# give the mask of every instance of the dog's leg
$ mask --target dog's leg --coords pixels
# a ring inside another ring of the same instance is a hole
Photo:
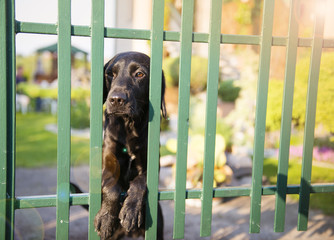
[[[121,210],[119,216],[119,218],[123,227],[128,232],[138,228],[144,229],[145,213],[145,209],[146,179],[146,174],[137,176],[130,184],[130,188],[127,192],[127,197]],[[158,223],[157,236],[157,240],[164,240],[163,233],[164,223],[163,219],[162,210],[160,204],[158,204]]]
[[[160,204],[158,202],[158,214],[157,231],[157,240],[162,240],[164,239],[163,235],[164,223],[162,211]]]
[[[94,225],[96,230],[101,237],[101,239],[110,239],[118,228],[119,228],[119,223],[118,214],[121,207],[120,202],[120,193],[121,193],[120,189],[117,185],[110,189],[103,191],[102,199],[103,197],[101,208],[95,217]]]
[[[96,230],[101,237],[101,239],[110,239],[119,227],[119,221],[118,216],[121,206],[120,199],[122,190],[118,182],[120,173],[119,169],[119,165],[116,159],[113,154],[109,152],[107,148],[104,148],[103,155],[103,162],[102,185],[102,203],[101,208],[95,217],[95,221],[94,222]]]
[[[129,232],[135,229],[139,229],[144,222],[144,210],[145,212],[144,203],[144,199],[146,192],[146,173],[137,176],[134,180],[130,182],[130,186],[127,192],[127,196],[119,214],[120,224]]]

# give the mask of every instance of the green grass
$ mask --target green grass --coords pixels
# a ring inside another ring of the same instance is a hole
[[[16,167],[23,167],[31,168],[38,167],[51,167],[56,166],[57,160],[57,135],[45,130],[45,125],[48,124],[57,122],[56,117],[48,114],[29,113],[25,115],[17,114],[16,119]],[[71,155],[72,165],[88,164],[89,156],[89,139],[87,139],[76,137],[71,137]]]
[[[330,215],[334,215],[334,193],[319,193],[315,194],[311,194],[310,201],[310,207],[316,209],[320,209],[326,214]],[[311,183],[334,183],[334,176],[332,168],[326,168],[317,166],[313,166],[312,170],[312,174]],[[297,160],[292,160],[289,162],[288,183],[290,185],[299,185],[301,177],[301,163]],[[277,180],[277,169],[278,163],[277,159],[265,159],[264,164],[264,174],[268,179],[271,184],[276,184]],[[289,195],[293,200],[298,200],[299,196],[297,195]]]

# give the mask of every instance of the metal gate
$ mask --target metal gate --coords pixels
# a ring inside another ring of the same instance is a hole
[[[148,150],[147,198],[146,239],[156,239],[158,201],[171,200],[175,201],[174,220],[174,238],[183,238],[185,221],[185,199],[202,199],[201,224],[201,236],[211,235],[212,201],[213,197],[228,197],[247,196],[251,197],[250,216],[250,233],[260,232],[261,204],[262,195],[276,195],[275,231],[284,231],[286,194],[299,194],[298,230],[307,230],[310,193],[334,192],[334,184],[311,184],[312,154],[314,135],[317,90],[322,48],[334,48],[334,40],[323,39],[324,23],[324,15],[316,13],[313,38],[298,38],[298,23],[294,13],[298,8],[298,0],[291,0],[289,32],[287,37],[272,37],[274,6],[274,0],[264,0],[262,32],[260,36],[233,35],[221,34],[222,0],[211,0],[210,27],[209,33],[193,33],[193,20],[194,0],[183,0],[182,15],[182,27],[180,32],[164,31],[164,0],[153,0],[152,30],[144,30],[108,28],[104,27],[104,0],[92,0],[92,26],[81,26],[71,25],[71,0],[58,0],[58,24],[21,22],[16,20],[14,12],[14,0],[1,0],[0,9],[0,45],[1,49],[0,80],[0,210],[0,239],[13,239],[14,213],[15,209],[50,207],[57,207],[57,220],[56,233],[57,239],[68,239],[69,227],[69,206],[89,204],[89,239],[97,239],[93,224],[94,217],[100,207],[101,197],[100,190],[101,182],[102,128],[102,93],[104,38],[136,39],[150,40],[151,48],[150,114]],[[58,73],[59,79],[58,110],[57,195],[20,197],[15,195],[15,79],[15,33],[32,33],[58,35]],[[260,46],[260,62],[257,97],[252,182],[251,187],[241,187],[213,188],[214,160],[217,100],[220,48],[221,44],[243,44]],[[70,101],[71,49],[71,36],[90,37],[92,42],[90,148],[90,171],[89,194],[70,194],[69,178],[70,174]],[[175,41],[181,43],[179,92],[178,145],[176,169],[176,189],[172,191],[159,191],[158,187],[160,115],[160,96],[163,49],[163,41]],[[207,106],[205,116],[205,149],[203,183],[203,188],[198,190],[186,189],[186,176],[190,83],[191,42],[208,43]],[[285,46],[287,50],[284,94],[277,186],[262,186],[266,113],[271,50],[271,46]],[[297,50],[299,46],[312,48],[309,77],[302,171],[300,186],[287,186],[293,93]],[[325,1],[316,1],[320,6]]]

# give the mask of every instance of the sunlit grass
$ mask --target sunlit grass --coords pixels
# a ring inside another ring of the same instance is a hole
[[[334,204],[333,206],[334,198],[334,193],[317,193],[315,194],[311,194],[310,201],[310,207],[312,208],[321,209],[325,213],[330,215],[334,215]],[[317,183],[334,183],[334,179],[333,168],[329,168],[316,166],[312,166],[312,175],[311,180],[312,184]],[[288,181],[288,185],[299,185],[301,180],[301,164],[299,160],[292,160],[289,162]],[[270,184],[276,184],[277,180],[277,169],[278,163],[277,159],[265,159],[264,164],[264,174],[269,180]],[[297,195],[289,195],[289,197],[297,201],[300,197]]]
[[[16,167],[47,167],[56,166],[57,162],[57,135],[46,130],[44,125],[53,123],[56,124],[57,120],[56,116],[48,115],[50,114],[30,113],[25,115],[17,114],[16,121]],[[71,158],[72,164],[88,164],[89,156],[89,139],[87,139],[76,137],[71,137]]]

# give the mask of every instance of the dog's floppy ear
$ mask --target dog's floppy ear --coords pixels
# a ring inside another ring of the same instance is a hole
[[[162,72],[162,79],[161,94],[161,109],[162,115],[166,120],[167,118],[167,113],[165,103],[165,88],[166,86],[165,79],[163,71]]]
[[[111,79],[110,75],[109,78],[106,72],[107,68],[110,64],[111,60],[107,62],[104,66],[103,79],[104,77],[103,82],[103,102],[104,104],[106,100],[110,89],[111,83]]]

